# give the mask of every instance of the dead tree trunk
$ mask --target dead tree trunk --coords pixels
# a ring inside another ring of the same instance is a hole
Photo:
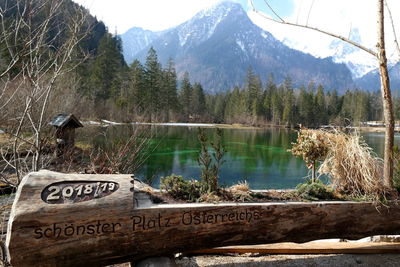
[[[383,107],[385,124],[385,135],[384,158],[384,182],[387,187],[392,188],[393,184],[393,157],[394,135],[394,119],[392,99],[391,94],[389,77],[387,65],[387,60],[385,46],[384,16],[384,0],[378,0],[378,44],[377,42],[378,53],[379,67],[381,83],[381,91],[383,103]]]
[[[142,258],[221,246],[286,242],[304,242],[317,239],[334,238],[357,239],[373,235],[400,234],[400,206],[389,202],[386,207],[379,208],[371,203],[361,202],[296,202],[193,204],[154,204],[148,194],[151,189],[144,189],[142,184],[135,182],[135,191],[131,192],[132,183],[129,175],[98,175],[64,174],[45,171],[30,174],[24,178],[18,190],[12,210],[7,232],[7,246],[9,258],[13,266],[96,266],[138,260]]]

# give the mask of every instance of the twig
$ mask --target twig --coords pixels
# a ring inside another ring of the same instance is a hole
[[[386,0],[384,2],[388,12],[392,28],[392,29],[394,36],[394,42],[396,47],[397,53],[398,51],[399,60],[400,62],[400,48],[399,44],[397,40],[397,36],[392,15],[391,11],[388,5]]]

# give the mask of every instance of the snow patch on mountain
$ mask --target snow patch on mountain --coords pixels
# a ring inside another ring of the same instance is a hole
[[[238,4],[233,3],[229,2],[223,2],[225,3],[215,5],[207,9],[203,10],[198,13],[190,20],[184,23],[177,27],[178,31],[179,41],[181,47],[188,45],[196,45],[210,38],[214,33],[217,27],[221,22],[225,18],[232,12],[238,8]],[[188,43],[188,39],[192,41],[192,43]]]
[[[268,39],[268,34],[266,32],[262,31],[261,34],[261,35],[264,39]]]
[[[331,55],[335,63],[342,63],[346,64],[351,71],[354,79],[358,78],[364,75],[377,67],[377,63],[375,57],[360,49],[346,42],[336,39],[331,42],[329,48],[331,51]],[[349,39],[357,43],[363,44],[358,28],[353,28],[350,34]]]
[[[375,57],[361,50],[359,50],[351,53],[339,55],[337,54],[333,54],[333,61],[337,63],[342,63],[346,64],[349,69],[351,70],[353,78],[357,78],[361,77],[367,73],[377,68],[377,61]]]
[[[243,52],[246,52],[245,46],[243,42],[241,40],[237,39],[236,42],[239,47],[240,47]]]

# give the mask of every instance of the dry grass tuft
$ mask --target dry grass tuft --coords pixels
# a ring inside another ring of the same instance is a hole
[[[249,183],[248,185],[247,181],[240,181],[239,183],[232,186],[228,189],[233,193],[246,193],[250,192]]]
[[[244,202],[245,201],[249,201],[253,199],[253,198],[251,195],[252,192],[251,191],[247,182],[248,181],[243,181],[228,188],[227,190],[231,196],[234,201]]]
[[[368,195],[375,198],[381,198],[384,194],[390,190],[384,186],[383,179],[383,160],[377,157],[371,149],[357,132],[351,134],[347,134],[337,131],[329,132],[322,130],[301,130],[304,131],[311,131],[313,135],[323,138],[329,149],[327,154],[318,171],[319,173],[329,175],[333,185],[338,191],[343,192],[352,196],[357,197]]]
[[[200,202],[217,203],[221,202],[225,199],[223,197],[213,192],[209,193],[206,193],[202,194],[198,200]]]

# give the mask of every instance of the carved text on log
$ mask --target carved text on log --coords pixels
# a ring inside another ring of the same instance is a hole
[[[36,240],[44,238],[57,240],[72,237],[78,237],[104,235],[120,232],[124,229],[132,229],[128,232],[143,231],[147,231],[151,230],[158,231],[166,228],[175,227],[195,226],[198,225],[233,224],[242,222],[245,223],[251,223],[261,219],[263,214],[262,209],[254,209],[252,210],[239,208],[235,211],[225,212],[221,211],[217,212],[184,210],[180,213],[175,214],[175,216],[163,216],[162,213],[152,216],[140,213],[131,217],[127,222],[120,222],[104,220],[98,220],[82,224],[61,222],[33,229],[33,236]],[[122,234],[128,234],[127,232]]]
[[[51,204],[76,203],[104,197],[109,195],[118,190],[119,184],[115,182],[99,181],[66,181],[64,182],[59,182],[51,184],[45,187],[41,194],[41,197],[44,202]]]
[[[59,238],[63,239],[63,238],[84,236],[87,235],[91,236],[110,233],[114,233],[121,229],[121,223],[115,222],[102,222],[99,220],[92,223],[78,225],[71,223],[54,223],[53,225],[46,227],[42,227],[34,229],[34,239],[49,238],[57,239]]]

